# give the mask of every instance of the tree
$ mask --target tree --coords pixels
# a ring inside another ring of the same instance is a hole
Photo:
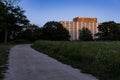
[[[34,24],[32,26],[32,24],[28,26],[27,25],[26,30],[22,31],[22,32],[18,37],[21,39],[25,39],[30,41],[33,42],[37,40],[41,39],[42,33],[42,29],[38,26]]]
[[[6,7],[0,0],[0,32],[3,30],[5,25],[4,16],[6,12],[5,11],[5,7]]]
[[[120,34],[119,36],[120,32],[120,24],[116,23],[113,21],[108,21],[110,22],[105,22],[99,25],[98,28],[99,32],[97,34],[98,37],[103,40],[120,40]]]
[[[2,2],[7,6],[13,5],[12,6],[20,2],[22,0],[0,0]]]
[[[3,32],[5,28],[6,24],[5,19],[6,9],[5,11],[6,6],[4,5],[5,4],[0,1],[0,41],[3,41],[4,37],[4,33]]]
[[[2,0],[2,2],[0,3],[4,4],[5,8],[4,6],[4,11],[5,11],[3,15],[2,13],[3,18],[4,28],[5,35],[4,33],[5,36],[5,40],[4,38],[5,42],[6,43],[8,39],[14,39],[22,29],[22,27],[28,24],[29,22],[29,21],[25,15],[24,14],[25,11],[23,10],[18,6],[15,6],[12,4],[16,2],[20,0]]]
[[[42,29],[43,34],[42,38],[43,36],[43,39],[50,40],[54,40],[58,41],[65,40],[69,40],[70,36],[69,37],[69,32],[62,26],[63,25],[59,23],[54,21],[50,21],[52,22],[47,22]]]
[[[87,28],[82,28],[79,33],[79,40],[84,41],[89,41],[93,40],[92,34],[90,30]]]

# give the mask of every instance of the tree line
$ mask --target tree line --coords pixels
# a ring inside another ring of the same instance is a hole
[[[66,40],[70,40],[70,38],[69,31],[64,28],[63,25],[58,22],[52,21],[48,22],[42,27],[40,27],[34,24],[30,24],[30,21],[29,21],[24,13],[25,11],[19,6],[16,4],[21,0],[0,0],[0,42],[5,42],[5,43],[9,41],[13,41],[19,39],[24,39],[33,42],[37,40],[50,40],[59,41]],[[120,40],[120,23],[117,23],[113,21],[107,21],[109,22],[104,22],[99,25],[98,28],[98,33],[94,34],[95,38],[94,39],[90,30],[86,28],[81,29],[79,32],[79,40],[84,41],[101,40]]]
[[[66,40],[70,40],[70,38],[69,31],[63,27],[63,25],[58,22],[52,21],[48,22],[42,27],[39,27],[35,25],[31,25],[24,31],[23,32],[21,38],[28,39],[33,41],[41,39],[42,40],[52,40],[57,41]],[[94,34],[94,37],[91,31],[87,28],[82,28],[84,29],[79,30],[79,40],[82,41],[94,41],[99,40],[103,41],[107,40],[108,42],[108,40],[115,41],[115,40],[119,41],[120,39],[120,24],[113,21],[107,21],[109,22],[104,22],[100,24],[99,23],[98,29],[98,33]]]
[[[113,21],[107,21],[109,22],[104,22],[99,24],[97,28],[98,28],[98,32],[95,34],[94,35],[94,39],[91,33],[87,28],[85,30],[85,28],[81,30],[80,31],[80,35],[79,39],[85,41],[95,40],[108,41],[119,41],[120,39],[120,23],[117,23]]]
[[[0,42],[6,42],[4,43],[11,41],[13,41],[19,39],[23,39],[27,40],[31,42],[35,42],[33,41],[41,39],[44,40],[69,40],[70,36],[69,37],[69,32],[60,24],[59,23],[54,21],[50,22],[48,22],[43,26],[45,27],[40,27],[34,24],[30,24],[30,23],[25,14],[24,13],[25,11],[19,6],[16,4],[21,0],[0,0],[0,12],[1,10],[0,15]]]
[[[25,15],[24,14],[25,11],[20,7],[17,5],[16,5],[19,0],[0,0],[0,12],[1,10],[0,15],[0,39],[1,43],[3,40],[5,43],[9,40],[13,40],[21,31],[23,27],[27,25],[29,22],[29,21]]]
[[[43,27],[40,27],[36,25],[30,25],[25,29],[27,30],[21,31],[23,32],[19,35],[19,39],[26,39],[32,42],[36,41],[37,40],[48,40],[61,41],[65,41],[70,39],[69,31],[64,28],[63,25],[58,22],[52,21],[46,23],[45,24]]]
[[[98,37],[98,40],[114,40],[112,41],[117,40],[119,41],[120,39],[120,23],[117,23],[113,21],[107,21],[109,22],[105,22],[101,23],[98,27],[98,31],[100,31],[96,34],[94,35]]]

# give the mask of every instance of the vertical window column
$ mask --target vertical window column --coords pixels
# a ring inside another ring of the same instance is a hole
[[[93,38],[95,33],[94,30],[95,25],[93,21],[92,32]]]
[[[98,31],[98,23],[96,23],[96,34]]]
[[[77,29],[76,30],[77,34],[76,32],[77,36],[77,40],[79,40],[79,31],[78,27],[79,25],[77,21],[76,23]]]
[[[91,23],[89,21],[89,30],[92,30],[90,29],[91,27],[90,28]]]

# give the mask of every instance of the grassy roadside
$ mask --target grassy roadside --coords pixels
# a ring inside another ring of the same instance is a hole
[[[9,42],[6,44],[0,43],[0,80],[3,80],[4,76],[4,74],[6,70],[8,67],[8,62],[9,52],[10,48],[18,44],[28,44],[32,43],[27,40],[21,39],[17,39],[19,40],[15,40],[11,42]]]
[[[94,75],[100,79],[101,80],[120,80],[120,42],[64,42],[46,41],[37,41],[31,46],[37,50],[49,55],[50,56],[55,58],[63,62],[64,63],[69,64],[80,69],[84,72],[90,73]]]
[[[0,44],[0,80],[2,80],[4,76],[5,71],[7,68],[8,59],[9,53],[9,49],[13,46],[9,44]]]

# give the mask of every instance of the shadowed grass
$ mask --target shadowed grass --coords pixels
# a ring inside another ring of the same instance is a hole
[[[7,69],[7,65],[9,52],[10,47],[12,47],[12,45],[4,44],[0,44],[0,80],[2,80],[4,76],[5,70]]]
[[[50,56],[55,58],[63,62],[64,63],[72,65],[72,66],[80,69],[84,72],[90,73],[94,75],[100,79],[101,80],[120,80],[120,42],[68,42],[60,41],[62,42],[52,41],[37,41],[31,46],[37,50],[49,55]]]

